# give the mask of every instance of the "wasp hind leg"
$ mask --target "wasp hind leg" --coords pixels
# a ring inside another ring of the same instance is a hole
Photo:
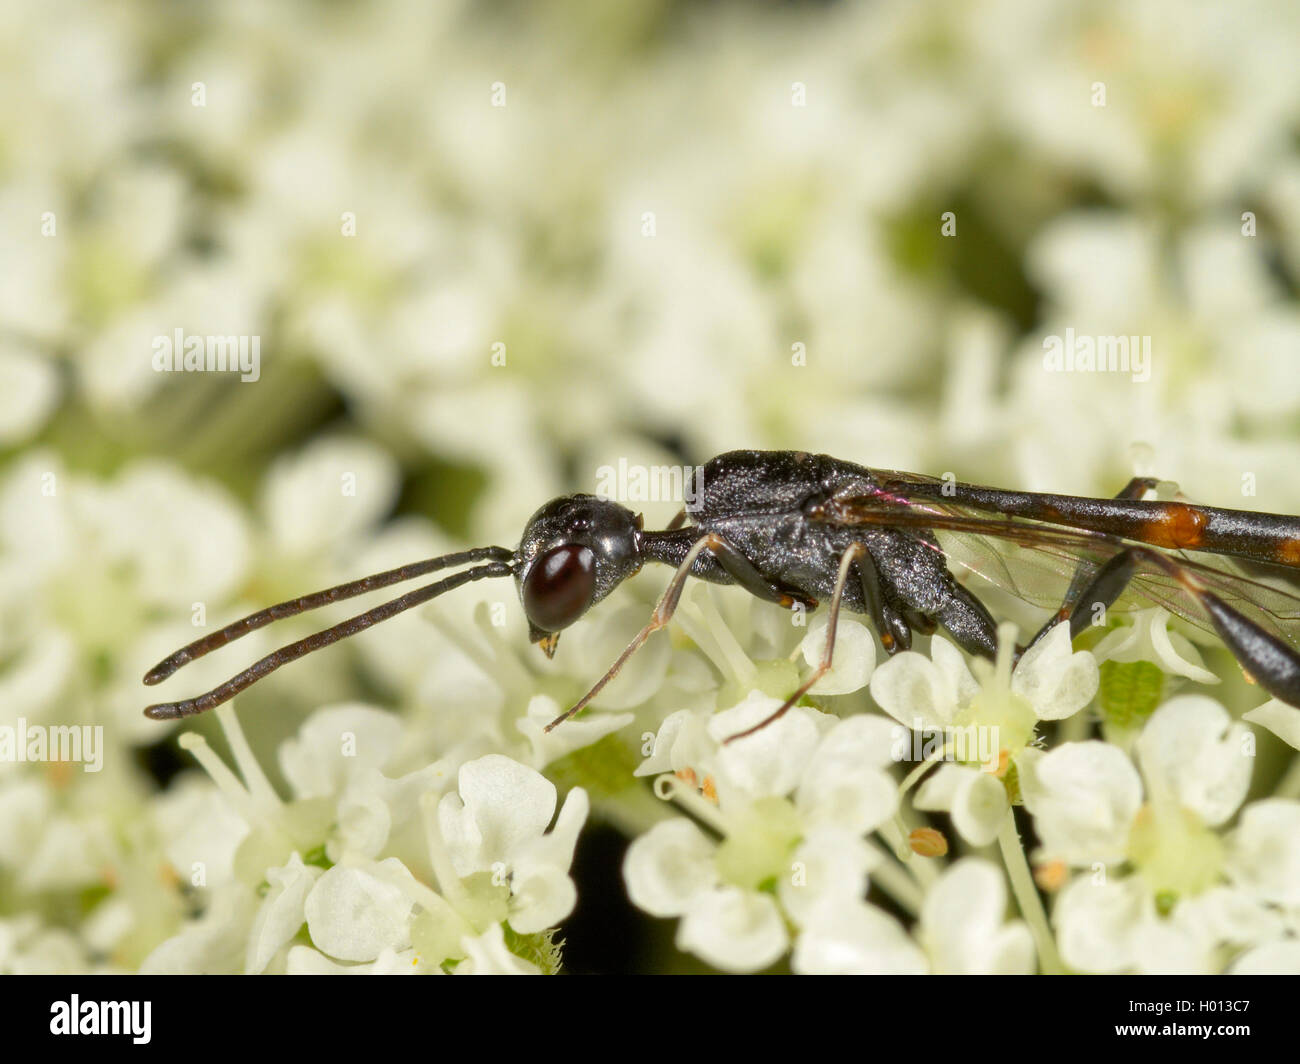
[[[1101,577],[1101,573],[1091,577],[1091,567],[1083,562],[1076,569],[1058,610],[1038,631],[1028,645],[1032,646],[1057,624],[1067,619],[1071,619],[1071,638],[1077,636],[1083,625],[1075,620],[1079,615],[1078,605],[1091,593],[1091,584],[1096,584]],[[1157,477],[1133,477],[1123,489],[1113,497],[1117,500],[1140,500],[1148,490],[1154,490],[1161,481]],[[1105,604],[1110,605],[1113,598]]]
[[[1181,565],[1172,557],[1149,548],[1130,546],[1105,563],[1079,595],[1077,605],[1069,617],[1071,639],[1080,633],[1098,608],[1109,608],[1144,566],[1158,568],[1173,577],[1204,611],[1216,633],[1250,677],[1269,694],[1290,705],[1300,705],[1300,651],[1260,626],[1208,589],[1194,572]]]
[[[952,580],[942,607],[935,611],[934,618],[964,651],[995,661],[997,653],[997,623],[984,605],[974,593]]]

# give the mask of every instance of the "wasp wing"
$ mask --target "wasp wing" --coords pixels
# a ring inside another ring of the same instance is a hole
[[[1060,606],[1072,581],[1085,583],[1108,561],[1129,545],[1158,550],[1150,545],[1048,522],[1011,517],[993,517],[976,508],[930,498],[912,499],[895,493],[834,499],[828,506],[825,521],[844,527],[890,527],[932,531],[952,569],[974,575],[993,586],[1032,605],[1053,610]],[[1184,552],[1158,551],[1260,626],[1300,650],[1300,594],[1284,577],[1264,571],[1244,572],[1232,558],[1212,554],[1191,558]],[[1173,573],[1155,564],[1142,565],[1111,610],[1122,612],[1159,605],[1198,629],[1214,635],[1213,626],[1192,595]]]

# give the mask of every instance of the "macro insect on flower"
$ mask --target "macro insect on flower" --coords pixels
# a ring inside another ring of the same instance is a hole
[[[937,533],[955,534],[985,563],[962,562],[1026,598],[1007,560],[990,552],[989,544],[1011,545],[1040,567],[1045,559],[1070,580],[1055,614],[1029,645],[1066,620],[1072,637],[1124,594],[1161,605],[1218,635],[1258,684],[1284,703],[1300,705],[1300,651],[1286,627],[1300,617],[1300,599],[1262,581],[1184,557],[1185,550],[1220,555],[1245,563],[1300,568],[1300,518],[1141,499],[1158,481],[1136,477],[1113,500],[1009,491],[870,469],[833,458],[799,452],[734,451],[704,465],[703,496],[687,524],[685,511],[664,531],[644,530],[641,518],[617,503],[586,495],[563,496],[543,506],[529,519],[517,551],[492,545],[429,559],[269,607],[179,649],[145,675],[145,684],[159,683],[186,663],[273,621],[453,566],[481,562],[278,650],[202,696],[146,708],[154,719],[184,717],[220,705],[274,669],[473,580],[514,576],[535,643],[552,656],[561,633],[649,561],[676,568],[651,618],[587,694],[548,726],[548,730],[580,711],[652,634],[669,623],[688,577],[741,586],[760,599],[809,608],[829,598],[825,648],[811,674],[778,708],[732,740],[757,730],[786,713],[831,667],[840,609],[868,615],[888,653],[910,648],[913,631],[929,634],[941,625],[964,650],[990,659],[997,654],[997,625],[981,601],[954,577]]]

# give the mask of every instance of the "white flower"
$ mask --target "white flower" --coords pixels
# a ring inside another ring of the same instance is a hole
[[[398,487],[398,472],[394,461],[381,449],[370,442],[328,438],[314,442],[298,453],[273,463],[262,486],[262,507],[272,548],[285,558],[314,560],[330,548],[345,548],[384,517],[394,501]]]
[[[1033,939],[1022,921],[1004,922],[1007,897],[1002,874],[994,864],[975,858],[965,858],[948,868],[926,895],[918,937],[929,955],[932,971],[938,974],[1032,974],[1035,968]]]
[[[950,750],[943,755],[968,762],[984,759],[978,768],[965,764],[945,764],[920,786],[914,801],[918,809],[951,812],[960,835],[976,847],[990,844],[996,837],[1010,804],[1001,779],[1008,765],[1026,756],[1038,721],[1065,719],[1089,704],[1099,684],[1098,666],[1090,653],[1072,651],[1068,624],[1059,624],[1025,652],[1013,671],[1009,655],[1015,629],[1005,625],[1000,631],[999,656],[995,666],[978,660],[974,665],[984,679],[978,680],[956,647],[938,635],[932,641],[930,660],[916,652],[900,653],[877,669],[871,684],[872,696],[890,715],[908,728],[939,731]]]
[[[860,622],[842,616],[837,623],[836,639],[831,669],[817,681],[809,691],[811,695],[840,695],[854,692],[867,685],[875,666],[875,639],[870,630]],[[824,654],[828,619],[826,614],[817,614],[809,626],[808,633],[800,644],[800,650],[806,664],[810,667],[818,666]]]
[[[1135,746],[1141,775],[1119,748],[1095,741],[1068,744],[1021,761],[1022,792],[1042,844],[1039,859],[1087,869],[1061,892],[1054,915],[1063,957],[1072,967],[1092,971],[1218,971],[1222,963],[1221,946],[1251,946],[1282,934],[1283,924],[1268,907],[1300,897],[1300,847],[1289,844],[1300,821],[1300,803],[1275,800],[1252,804],[1242,812],[1239,826],[1224,839],[1214,829],[1227,823],[1247,796],[1253,759],[1243,742],[1248,729],[1232,721],[1221,705],[1203,696],[1182,696],[1165,703],[1150,716]]]
[[[1274,798],[1254,802],[1243,810],[1235,829],[1228,837],[1226,873],[1231,881],[1260,901],[1293,910],[1300,908],[1300,802],[1288,799]]]
[[[1231,719],[1221,705],[1205,696],[1185,696],[1168,701],[1150,717],[1138,741],[1137,751],[1151,803],[1156,807],[1173,802],[1199,816],[1207,825],[1219,826],[1228,820],[1246,797],[1253,767],[1253,743],[1248,748],[1249,729]]]
[[[233,884],[226,889],[214,893],[212,901],[204,913],[196,919],[189,922],[174,935],[159,944],[140,964],[140,973],[166,975],[189,974],[228,974],[242,971],[248,949],[247,932],[254,920],[257,900],[253,891],[240,884]]]
[[[394,857],[382,861],[333,866],[318,877],[305,895],[303,911],[312,941],[322,952],[345,961],[373,961],[385,950],[401,951],[410,945],[410,925],[413,907],[410,888],[413,882],[410,872]]]
[[[634,715],[630,713],[593,714],[585,718],[569,720],[561,727],[548,732],[544,729],[563,712],[563,708],[550,696],[537,695],[529,700],[525,716],[519,719],[516,726],[529,742],[533,751],[528,761],[534,769],[539,770],[577,750],[587,747],[632,722]]]
[[[1166,673],[1186,677],[1202,684],[1216,684],[1221,681],[1215,674],[1204,668],[1200,654],[1192,643],[1184,635],[1169,628],[1171,615],[1160,606],[1137,611],[1130,623],[1109,631],[1091,651],[1098,661],[1112,660],[1123,663],[1146,661],[1156,664]]]
[[[465,936],[460,940],[466,957],[455,969],[456,975],[524,975],[541,974],[538,966],[510,952],[506,947],[502,925],[494,923],[478,936]]]
[[[568,875],[578,834],[590,808],[585,790],[574,788],[555,818],[556,787],[540,774],[501,755],[489,755],[462,766],[459,772],[459,795],[446,794],[438,806],[438,820],[447,851],[458,875],[463,878],[478,872],[488,872],[509,884],[511,897],[509,921],[520,934],[530,934],[555,925],[572,911],[577,891]],[[554,817],[556,825],[548,834],[547,830]]]
[[[1233,963],[1230,970],[1231,974],[1257,975],[1300,975],[1300,938],[1260,946],[1244,954]]]
[[[13,445],[33,435],[49,416],[59,401],[59,377],[54,365],[22,347],[13,345],[8,340],[0,340],[0,444]]]
[[[842,907],[820,909],[805,925],[795,945],[791,962],[793,970],[802,974],[840,975],[859,974],[903,975],[926,974],[928,966],[925,954],[892,916],[863,901]]]
[[[723,745],[723,740],[763,721],[781,702],[754,691],[739,704],[700,723],[681,713],[668,719],[644,768],[670,770],[702,787],[704,799],[679,782],[679,797],[714,827],[721,839],[715,842],[690,820],[676,818],[660,822],[631,843],[623,871],[632,902],[653,915],[681,917],[676,944],[723,971],[756,971],[776,963],[790,948],[787,919],[814,936],[797,954],[806,965],[850,963],[834,939],[837,915],[855,912],[865,894],[868,874],[880,857],[863,839],[897,809],[897,787],[883,768],[889,764],[893,726],[879,717],[857,716],[838,722],[799,705],[756,733]],[[867,915],[854,926],[880,929],[882,923]],[[842,949],[860,959],[862,941]],[[878,962],[888,968],[896,962],[881,957]]]
[[[1061,859],[1074,866],[1085,865],[1092,861],[1115,862],[1124,859],[1129,832],[1142,800],[1141,780],[1130,759],[1117,747],[1097,741],[1064,744],[1047,753],[1022,759],[1021,785],[1025,805],[1034,815],[1044,859]]]
[[[299,945],[291,948],[287,954],[286,975],[396,975],[415,974],[421,971],[414,950],[395,951],[385,948],[373,962],[354,964],[343,964],[335,962],[317,950]]]
[[[83,945],[74,934],[62,929],[46,926],[36,913],[30,912],[0,920],[0,974],[82,974],[94,968]]]
[[[557,805],[555,787],[534,770],[495,754],[462,765],[459,775],[460,794],[437,797],[451,777],[439,762],[392,779],[381,772],[404,753],[402,730],[394,717],[360,704],[321,709],[279,748],[280,761],[295,798],[282,801],[261,771],[229,705],[217,710],[244,779],[242,784],[193,732],[182,736],[244,826],[242,832],[222,831],[216,840],[172,843],[180,855],[201,854],[213,862],[207,911],[157,947],[146,961],[148,971],[181,971],[438,971],[475,953],[483,964],[491,928],[507,920],[518,935],[534,935],[552,927],[571,912],[577,893],[567,871],[589,803],[580,787],[571,791],[551,831],[546,831]],[[305,926],[312,948],[292,945]]]
[[[892,918],[860,900],[836,910],[824,908],[806,925],[795,948],[793,966],[797,972],[827,974],[1031,974],[1035,969],[1034,945],[1028,929],[1020,920],[1005,922],[1006,892],[1001,872],[992,863],[968,857],[951,866],[937,880],[926,895],[917,932],[918,945]]]
[[[323,873],[322,869],[304,865],[296,852],[291,855],[289,863],[281,868],[268,870],[267,877],[269,890],[254,920],[248,939],[244,967],[245,974],[261,974],[278,951],[295,936],[304,923],[305,902],[316,881]]]
[[[963,838],[975,846],[985,846],[994,841],[1010,807],[1006,789],[1000,778],[987,772],[961,765],[945,764],[926,779],[917,790],[913,803],[918,810],[950,812],[954,825]]]
[[[879,667],[871,680],[871,695],[892,717],[910,728],[919,720],[924,726],[943,727],[973,723],[1002,725],[1009,732],[1003,747],[1015,751],[1017,738],[1024,746],[1026,728],[1032,733],[1033,721],[1065,719],[1089,704],[1099,685],[1096,659],[1086,651],[1072,652],[1067,623],[1061,623],[1026,651],[1012,671],[1005,647],[1014,634],[1004,627],[1000,632],[1000,646],[1004,649],[995,672],[984,662],[975,663],[986,678],[978,680],[954,645],[939,635],[932,640],[930,660],[918,652],[899,653]]]
[[[53,453],[33,452],[12,467],[0,485],[0,617],[23,609],[22,635],[6,637],[7,656],[0,668],[0,681],[16,698],[5,706],[43,714],[68,686],[92,692],[94,720],[101,723],[106,710],[111,713],[113,735],[133,743],[156,740],[159,726],[141,716],[139,675],[150,664],[138,657],[142,645],[162,629],[180,624],[192,639],[191,614],[197,604],[212,608],[227,599],[245,573],[249,555],[247,522],[227,495],[212,484],[193,480],[169,464],[153,460],[133,462],[107,483],[70,471]],[[89,720],[93,708],[81,698],[63,703]],[[42,665],[48,671],[42,678],[31,671]]]

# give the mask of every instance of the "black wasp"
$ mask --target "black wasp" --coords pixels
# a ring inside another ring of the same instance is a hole
[[[948,562],[957,562],[1029,601],[1038,601],[1017,571],[1039,568],[1069,578],[1054,615],[1035,638],[1068,619],[1072,637],[1121,596],[1156,604],[1217,635],[1264,690],[1288,704],[1300,705],[1300,648],[1295,641],[1300,598],[1241,570],[1241,566],[1300,570],[1300,518],[1143,499],[1158,481],[1136,477],[1113,499],[1010,491],[870,468],[822,455],[793,452],[732,451],[714,458],[704,466],[702,494],[690,515],[684,512],[665,530],[644,530],[641,517],[615,502],[581,494],[556,498],[530,517],[517,550],[488,546],[424,560],[266,608],[181,648],[148,672],[143,682],[155,685],[187,663],[275,620],[451,567],[484,562],[406,594],[268,655],[223,684],[196,698],[148,706],[145,714],[159,720],[195,715],[223,703],[279,667],[473,580],[513,576],[536,644],[552,656],[561,633],[649,561],[669,565],[676,570],[649,621],[585,697],[547,727],[551,729],[584,708],[649,636],[669,623],[688,577],[740,586],[761,599],[810,609],[829,599],[826,649],[809,678],[754,732],[789,709],[830,668],[840,609],[868,615],[889,654],[910,647],[913,632],[928,634],[941,625],[966,652],[993,658],[997,624],[980,600],[954,578]],[[1220,556],[1218,568],[1187,553]]]

